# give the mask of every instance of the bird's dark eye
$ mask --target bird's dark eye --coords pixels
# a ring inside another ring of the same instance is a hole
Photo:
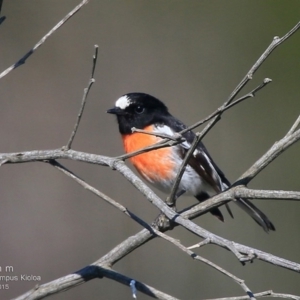
[[[135,112],[138,114],[142,114],[145,110],[146,109],[142,106],[139,105],[135,107]]]

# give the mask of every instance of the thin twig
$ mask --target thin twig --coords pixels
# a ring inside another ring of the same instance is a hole
[[[300,123],[300,114],[294,123],[291,128],[286,135],[287,136],[293,134],[298,127]]]
[[[109,204],[116,208],[127,216],[129,217],[148,230],[152,233],[156,233],[155,229],[151,227],[148,223],[144,221],[125,207],[118,202],[108,196],[92,186],[87,183],[82,179],[62,165],[55,160],[51,160],[47,161],[43,161],[51,165],[66,175],[74,180],[85,189],[90,191],[91,192],[95,195],[99,197]]]
[[[227,105],[225,110],[227,110],[234,106],[242,101],[246,100],[246,99],[255,97],[255,94],[260,90],[266,86],[268,84],[272,82],[272,80],[268,78],[265,78],[261,84],[245,95],[232,102],[228,105]]]
[[[180,214],[183,216],[190,219],[193,219],[202,215],[212,209],[218,207],[227,203],[233,199],[237,198],[260,199],[273,199],[295,201],[300,201],[300,191],[288,191],[266,190],[257,190],[249,189],[242,185],[238,185],[240,186],[231,187],[227,190],[223,192],[212,197],[205,201],[192,206],[191,208],[187,208]]]
[[[70,149],[78,129],[81,119],[86,103],[87,99],[87,97],[92,86],[95,81],[94,76],[95,67],[97,62],[98,54],[98,45],[95,45],[94,48],[95,48],[95,52],[93,56],[93,62],[91,76],[88,85],[84,90],[84,92],[80,108],[75,125],[68,142],[66,146],[62,147],[64,148],[62,149],[66,151]]]
[[[95,46],[94,44],[95,52],[93,58],[93,66],[91,76],[91,78],[94,78],[96,63],[97,65],[98,51],[99,46],[96,44]]]
[[[33,48],[20,59],[14,64],[5,70],[0,74],[0,79],[18,67],[24,64],[29,57],[42,45],[43,45],[48,38],[63,25],[72,17],[85,5],[90,1],[88,0],[84,0],[71,11],[60,21],[44,36],[43,37]]]
[[[271,292],[269,296],[278,298],[283,298],[287,299],[300,300],[300,296],[292,295],[292,294],[276,293],[272,291]]]
[[[172,187],[171,191],[166,201],[168,204],[169,205],[175,204],[176,199],[175,199],[178,188],[182,177],[185,171],[187,165],[190,158],[193,154],[199,142],[199,137],[198,133],[197,133],[193,141],[182,162],[179,170],[174,183]]]
[[[300,22],[298,22],[290,31],[281,38],[277,36],[274,37],[271,43],[256,62],[254,64],[234,90],[229,97],[226,103],[226,106],[230,103],[241,90],[253,77],[253,75],[258,69],[262,64],[275,49],[275,48],[281,44],[297,31],[300,27]]]
[[[199,121],[180,132],[182,134],[195,128],[203,124],[217,116],[236,105],[245,100],[249,98],[253,98],[257,92],[263,88],[267,85],[273,81],[269,78],[265,78],[261,84],[252,90],[248,93],[234,101],[229,104],[225,105],[227,102],[225,103],[215,111],[211,114],[205,118]]]
[[[45,298],[45,297],[62,292],[96,278],[100,278],[104,277],[108,278],[125,285],[129,287],[131,281],[134,280],[133,278],[126,276],[117,271],[113,270],[108,266],[96,266],[92,264],[87,267],[68,275],[38,286],[23,294],[13,300],[33,300]],[[137,290],[153,298],[164,300],[180,300],[174,297],[159,290],[151,286],[139,281],[135,281],[135,285]]]
[[[241,194],[243,198],[252,199],[262,199],[283,200],[300,201],[300,192],[298,191],[293,191],[271,190],[262,190],[250,189],[246,187],[242,186],[237,186],[239,187],[234,187],[232,190],[232,196],[236,198],[241,198],[240,196]]]
[[[187,254],[192,258],[201,262],[211,267],[224,275],[228,276],[230,278],[240,285],[244,291],[248,294],[248,298],[254,300],[255,298],[252,293],[243,280],[237,277],[231,273],[222,268],[216,264],[198,255],[192,251],[188,248],[184,246],[177,240],[165,234],[160,232],[156,232],[157,235],[162,237],[177,247],[182,251]]]
[[[295,295],[279,293],[276,293],[271,290],[267,291],[261,292],[260,293],[256,293],[253,295],[257,298],[267,297],[282,298],[296,300],[300,300],[300,297]],[[222,298],[206,299],[207,300],[245,300],[249,298],[246,296],[238,296],[236,297],[226,297]]]
[[[202,247],[211,243],[210,239],[206,239],[198,243],[191,246],[187,247],[187,249],[191,250],[193,249]]]
[[[294,133],[287,135],[273,145],[259,160],[255,162],[252,167],[247,170],[233,185],[239,185],[241,184],[246,185],[257,175],[286,149],[292,145],[299,140],[300,133],[300,129],[299,129],[294,132]]]

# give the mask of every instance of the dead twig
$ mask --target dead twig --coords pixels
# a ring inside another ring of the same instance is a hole
[[[36,45],[20,59],[15,63],[5,70],[0,74],[0,79],[5,76],[13,70],[20,66],[24,64],[29,57],[42,45],[44,44],[47,39],[63,25],[72,17],[85,5],[90,1],[88,0],[84,0],[71,11],[60,21],[45,35],[42,38]],[[3,19],[2,22],[4,21]]]
[[[78,129],[81,119],[85,106],[87,98],[87,97],[92,86],[95,81],[94,76],[95,68],[97,63],[98,53],[98,45],[95,45],[95,52],[93,58],[93,63],[92,68],[91,77],[89,81],[88,85],[84,90],[84,92],[80,108],[75,125],[68,142],[66,146],[62,147],[64,148],[62,149],[66,151],[70,149]]]

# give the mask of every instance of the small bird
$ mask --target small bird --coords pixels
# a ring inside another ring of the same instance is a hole
[[[106,112],[116,115],[123,144],[126,153],[133,152],[157,143],[163,139],[162,136],[168,136],[173,137],[179,132],[185,129],[187,126],[170,114],[165,104],[153,96],[143,93],[129,93],[122,96],[115,102],[115,106]],[[147,152],[130,158],[134,166],[142,177],[163,192],[170,193],[183,160],[195,137],[194,131],[188,131],[183,134],[184,141],[176,145]],[[197,200],[201,202],[206,200],[210,197],[227,189],[230,185],[224,174],[215,163],[209,154],[203,143],[199,143],[196,149],[189,160],[180,182],[177,195],[185,194],[194,196]],[[240,198],[234,202],[247,213],[267,232],[276,229],[267,216],[248,200]],[[213,208],[209,212],[222,221],[225,221],[219,208]],[[135,128],[152,133],[157,134],[158,136],[146,134],[142,132],[133,132],[131,128]],[[229,213],[232,216],[229,206],[227,206]]]

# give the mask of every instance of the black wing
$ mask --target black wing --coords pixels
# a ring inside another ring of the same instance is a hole
[[[218,193],[222,191],[230,185],[227,179],[221,171],[216,165],[211,158],[206,149],[204,145],[200,142],[197,147],[195,154],[190,157],[189,164],[199,175],[203,179],[211,186],[216,193]],[[186,126],[178,120],[171,116],[165,119],[164,123],[170,127],[176,132],[180,132],[186,128]],[[184,157],[189,149],[191,143],[195,140],[195,135],[193,131],[189,131],[182,135],[187,141],[181,144],[182,148],[182,157]],[[206,191],[202,191],[199,195],[194,195],[199,202],[207,200],[210,196]],[[210,211],[212,214],[222,221],[224,221],[224,218],[221,212],[218,208],[212,208]],[[231,217],[234,217],[227,203],[226,207]],[[225,187],[224,185],[224,180],[228,183]]]

